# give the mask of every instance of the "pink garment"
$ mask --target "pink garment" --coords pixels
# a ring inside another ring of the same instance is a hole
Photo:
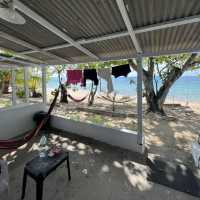
[[[82,70],[67,70],[67,84],[76,84],[81,83],[82,85],[83,79],[83,75]]]

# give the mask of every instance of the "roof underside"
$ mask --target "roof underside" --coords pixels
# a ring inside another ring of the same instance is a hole
[[[24,55],[35,58],[45,64],[81,63],[102,60],[106,60],[130,58],[136,57],[138,53],[141,53],[145,56],[152,56],[175,53],[190,52],[200,52],[200,1],[198,0],[104,0],[56,0],[14,0],[18,11],[27,19],[25,25],[15,25],[0,19],[0,47],[14,51],[20,55]],[[133,39],[134,35],[142,52],[139,52],[137,47]],[[121,10],[124,4],[125,14]],[[6,58],[1,61],[5,62]]]

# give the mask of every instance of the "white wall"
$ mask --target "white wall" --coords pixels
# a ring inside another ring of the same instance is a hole
[[[92,138],[106,143],[111,145],[116,146],[127,149],[137,152],[143,152],[143,148],[139,145],[137,143],[137,132],[128,130],[125,129],[121,130],[110,128],[108,128],[101,126],[88,123],[80,122],[72,120],[62,118],[62,117],[53,116],[51,119],[51,125],[55,128],[79,135]]]
[[[28,131],[34,128],[35,126],[35,122],[34,124],[33,117],[34,113],[38,112],[39,111],[44,111],[47,109],[46,108],[45,104],[41,104],[43,103],[39,104],[23,104],[14,106],[9,108],[1,109],[0,112],[0,139],[7,139],[15,137]]]

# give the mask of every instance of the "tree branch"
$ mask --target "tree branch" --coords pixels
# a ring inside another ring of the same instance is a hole
[[[137,64],[131,59],[128,59],[128,62],[132,69],[137,72],[138,68]],[[143,72],[146,76],[148,72],[143,68]]]
[[[149,59],[149,66],[148,70],[151,75],[153,75],[154,71],[154,67],[155,63],[154,64],[154,59],[155,58],[151,57]]]
[[[197,56],[198,54],[197,53],[193,53],[187,60],[184,64],[182,70],[184,72],[192,66],[192,63]]]
[[[132,59],[128,59],[128,62],[132,69],[137,72],[137,65]]]
[[[167,78],[165,80],[163,84],[160,88],[158,92],[158,98],[160,98],[160,101],[164,102],[165,99],[167,95],[170,88],[177,79],[180,78],[181,75],[187,70],[191,67],[191,64],[197,56],[196,52],[195,54],[194,52],[185,62],[182,67],[183,68],[179,68],[175,67],[167,74]]]

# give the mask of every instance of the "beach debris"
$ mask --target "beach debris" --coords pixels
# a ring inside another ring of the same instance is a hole
[[[89,177],[88,172],[88,170],[87,169],[83,169],[82,172],[86,177]]]

